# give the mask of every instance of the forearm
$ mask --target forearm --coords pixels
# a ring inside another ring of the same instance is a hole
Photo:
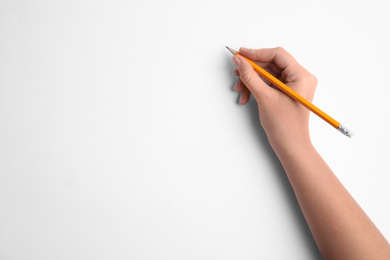
[[[308,144],[291,149],[277,149],[275,150],[284,168],[292,186],[302,211],[319,248],[325,259],[390,259],[390,246],[375,226],[356,202],[340,182],[312,145]]]
[[[240,105],[249,102],[249,93],[253,94],[258,104],[261,124],[267,134],[268,139],[280,160],[285,170],[293,188],[303,213],[319,248],[325,259],[390,259],[390,246],[381,234],[339,181],[311,144],[309,136],[309,111],[287,95],[277,89],[270,87],[260,78],[251,65],[243,56],[261,64],[273,75],[310,102],[312,102],[317,82],[317,78],[304,68],[286,51],[282,48],[264,49],[257,50],[240,48],[240,55],[234,55],[233,60],[236,66],[235,75],[241,76],[235,87],[236,91],[241,92]]]

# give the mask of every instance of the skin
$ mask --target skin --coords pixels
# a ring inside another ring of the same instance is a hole
[[[233,60],[236,66],[234,73],[239,78],[233,90],[241,93],[239,104],[246,105],[252,93],[258,104],[260,122],[266,133],[270,144],[281,162],[294,191],[304,216],[320,251],[324,259],[355,259],[390,259],[390,245],[373,223],[341,183],[313,146],[309,134],[309,119],[310,111],[260,77],[246,60],[238,55],[234,55]],[[282,47],[267,49],[254,49],[240,48],[239,53],[252,60],[290,87],[312,103],[317,83],[317,78],[304,68]]]

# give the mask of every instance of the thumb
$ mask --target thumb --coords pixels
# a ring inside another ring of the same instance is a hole
[[[269,86],[264,82],[253,68],[249,62],[243,57],[239,55],[234,55],[233,57],[233,61],[235,64],[238,71],[239,71],[240,79],[242,82],[250,91],[254,96],[257,101],[263,97],[269,89],[268,90]]]

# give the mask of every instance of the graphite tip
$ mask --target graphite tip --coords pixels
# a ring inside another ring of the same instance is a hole
[[[237,51],[226,46],[225,47],[234,55],[236,55]]]

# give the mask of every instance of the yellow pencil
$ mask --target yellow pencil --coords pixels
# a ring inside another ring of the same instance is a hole
[[[271,74],[249,59],[240,54],[239,52],[226,46],[225,47],[234,55],[239,55],[246,59],[252,66],[256,72],[273,84],[275,86],[308,109],[338,130],[345,135],[351,138],[353,135],[352,131],[348,129],[344,126],[331,117],[314,105],[308,101],[300,95],[285,84],[279,80]]]

